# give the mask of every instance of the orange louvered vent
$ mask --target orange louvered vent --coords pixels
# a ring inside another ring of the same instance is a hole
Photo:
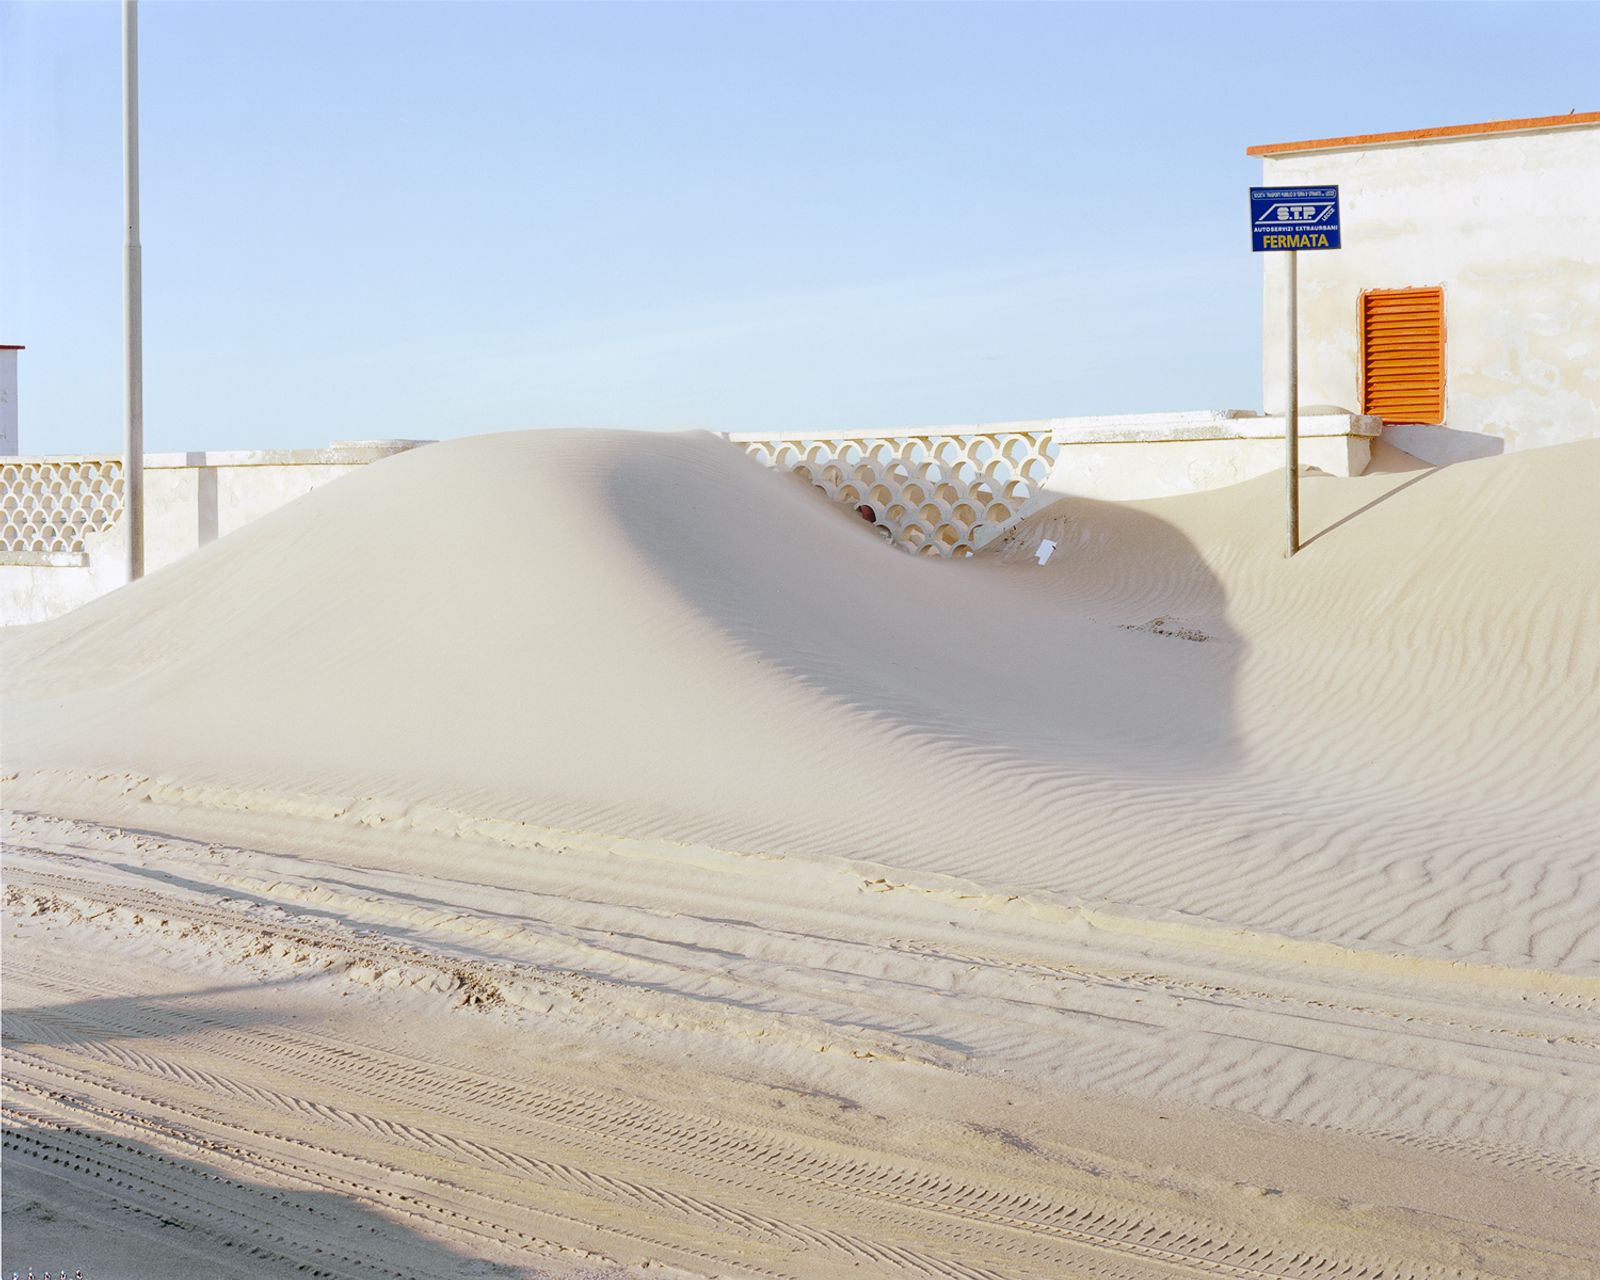
[[[1379,416],[1386,423],[1439,424],[1443,423],[1445,382],[1443,296],[1442,287],[1370,292],[1361,295],[1362,413]]]

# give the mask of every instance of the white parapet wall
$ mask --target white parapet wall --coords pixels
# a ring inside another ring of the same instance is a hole
[[[1062,419],[1055,424],[1052,438],[1060,451],[1045,488],[1050,496],[1073,496],[1105,500],[1138,500],[1218,488],[1281,469],[1285,463],[1284,418],[1237,410]],[[1337,476],[1360,475],[1369,464],[1372,444],[1383,428],[1380,419],[1334,410],[1300,410],[1298,455],[1301,467]]]
[[[107,455],[59,455],[0,458],[0,625],[46,621],[124,584],[126,559],[121,458]],[[145,457],[146,572],[156,571],[218,538],[352,470],[426,442],[387,440],[338,442],[322,449],[151,454]]]
[[[944,557],[969,556],[1026,516],[1065,496],[1108,501],[1143,499],[1221,487],[1276,470],[1283,465],[1283,420],[1239,409],[1180,413],[1067,418],[892,431],[732,434],[726,438],[769,467],[792,472],[870,520],[889,541],[915,553]],[[0,625],[36,622],[57,616],[123,584],[125,565],[121,459],[106,455],[0,458]],[[427,441],[338,441],[327,449],[146,455],[146,571],[155,572],[245,524],[359,467]],[[1301,410],[1301,465],[1338,476],[1360,474],[1366,467],[1380,421],[1335,410]]]
[[[860,511],[893,543],[916,554],[966,557],[1041,507],[1068,496],[1110,501],[1152,498],[1221,487],[1280,469],[1284,462],[1284,419],[1241,410],[1049,419],[884,432],[867,430],[824,433],[735,433],[726,437],[767,466],[796,473],[842,505]],[[1337,410],[1301,410],[1300,465],[1338,476],[1358,475],[1366,468],[1381,421]]]

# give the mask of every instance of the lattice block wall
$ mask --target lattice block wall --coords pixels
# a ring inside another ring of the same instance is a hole
[[[1026,502],[1041,490],[1057,452],[1050,430],[1032,432],[954,433],[863,438],[831,437],[736,438],[735,442],[766,465],[800,474],[843,506],[872,508],[875,524],[896,544],[913,553],[949,557],[970,556],[980,535],[985,539],[1014,521]]]
[[[123,486],[121,460],[110,459],[60,461],[22,460],[0,464],[0,550],[12,552],[84,552],[86,535],[110,528],[121,515]]]

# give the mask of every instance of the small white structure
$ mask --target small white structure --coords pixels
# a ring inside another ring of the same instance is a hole
[[[1299,254],[1300,401],[1344,406],[1381,417],[1394,444],[1435,463],[1600,436],[1600,112],[1252,147],[1248,153],[1263,157],[1265,185],[1339,185],[1343,249]],[[1266,253],[1263,345],[1264,405],[1281,412],[1284,395],[1284,255]]]
[[[17,396],[18,380],[17,376],[18,353],[25,348],[15,345],[0,345],[0,456],[16,456],[19,451],[19,434]]]

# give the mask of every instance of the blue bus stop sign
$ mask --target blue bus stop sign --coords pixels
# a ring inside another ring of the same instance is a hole
[[[1285,188],[1273,187],[1250,187],[1252,251],[1340,249],[1338,186]]]

